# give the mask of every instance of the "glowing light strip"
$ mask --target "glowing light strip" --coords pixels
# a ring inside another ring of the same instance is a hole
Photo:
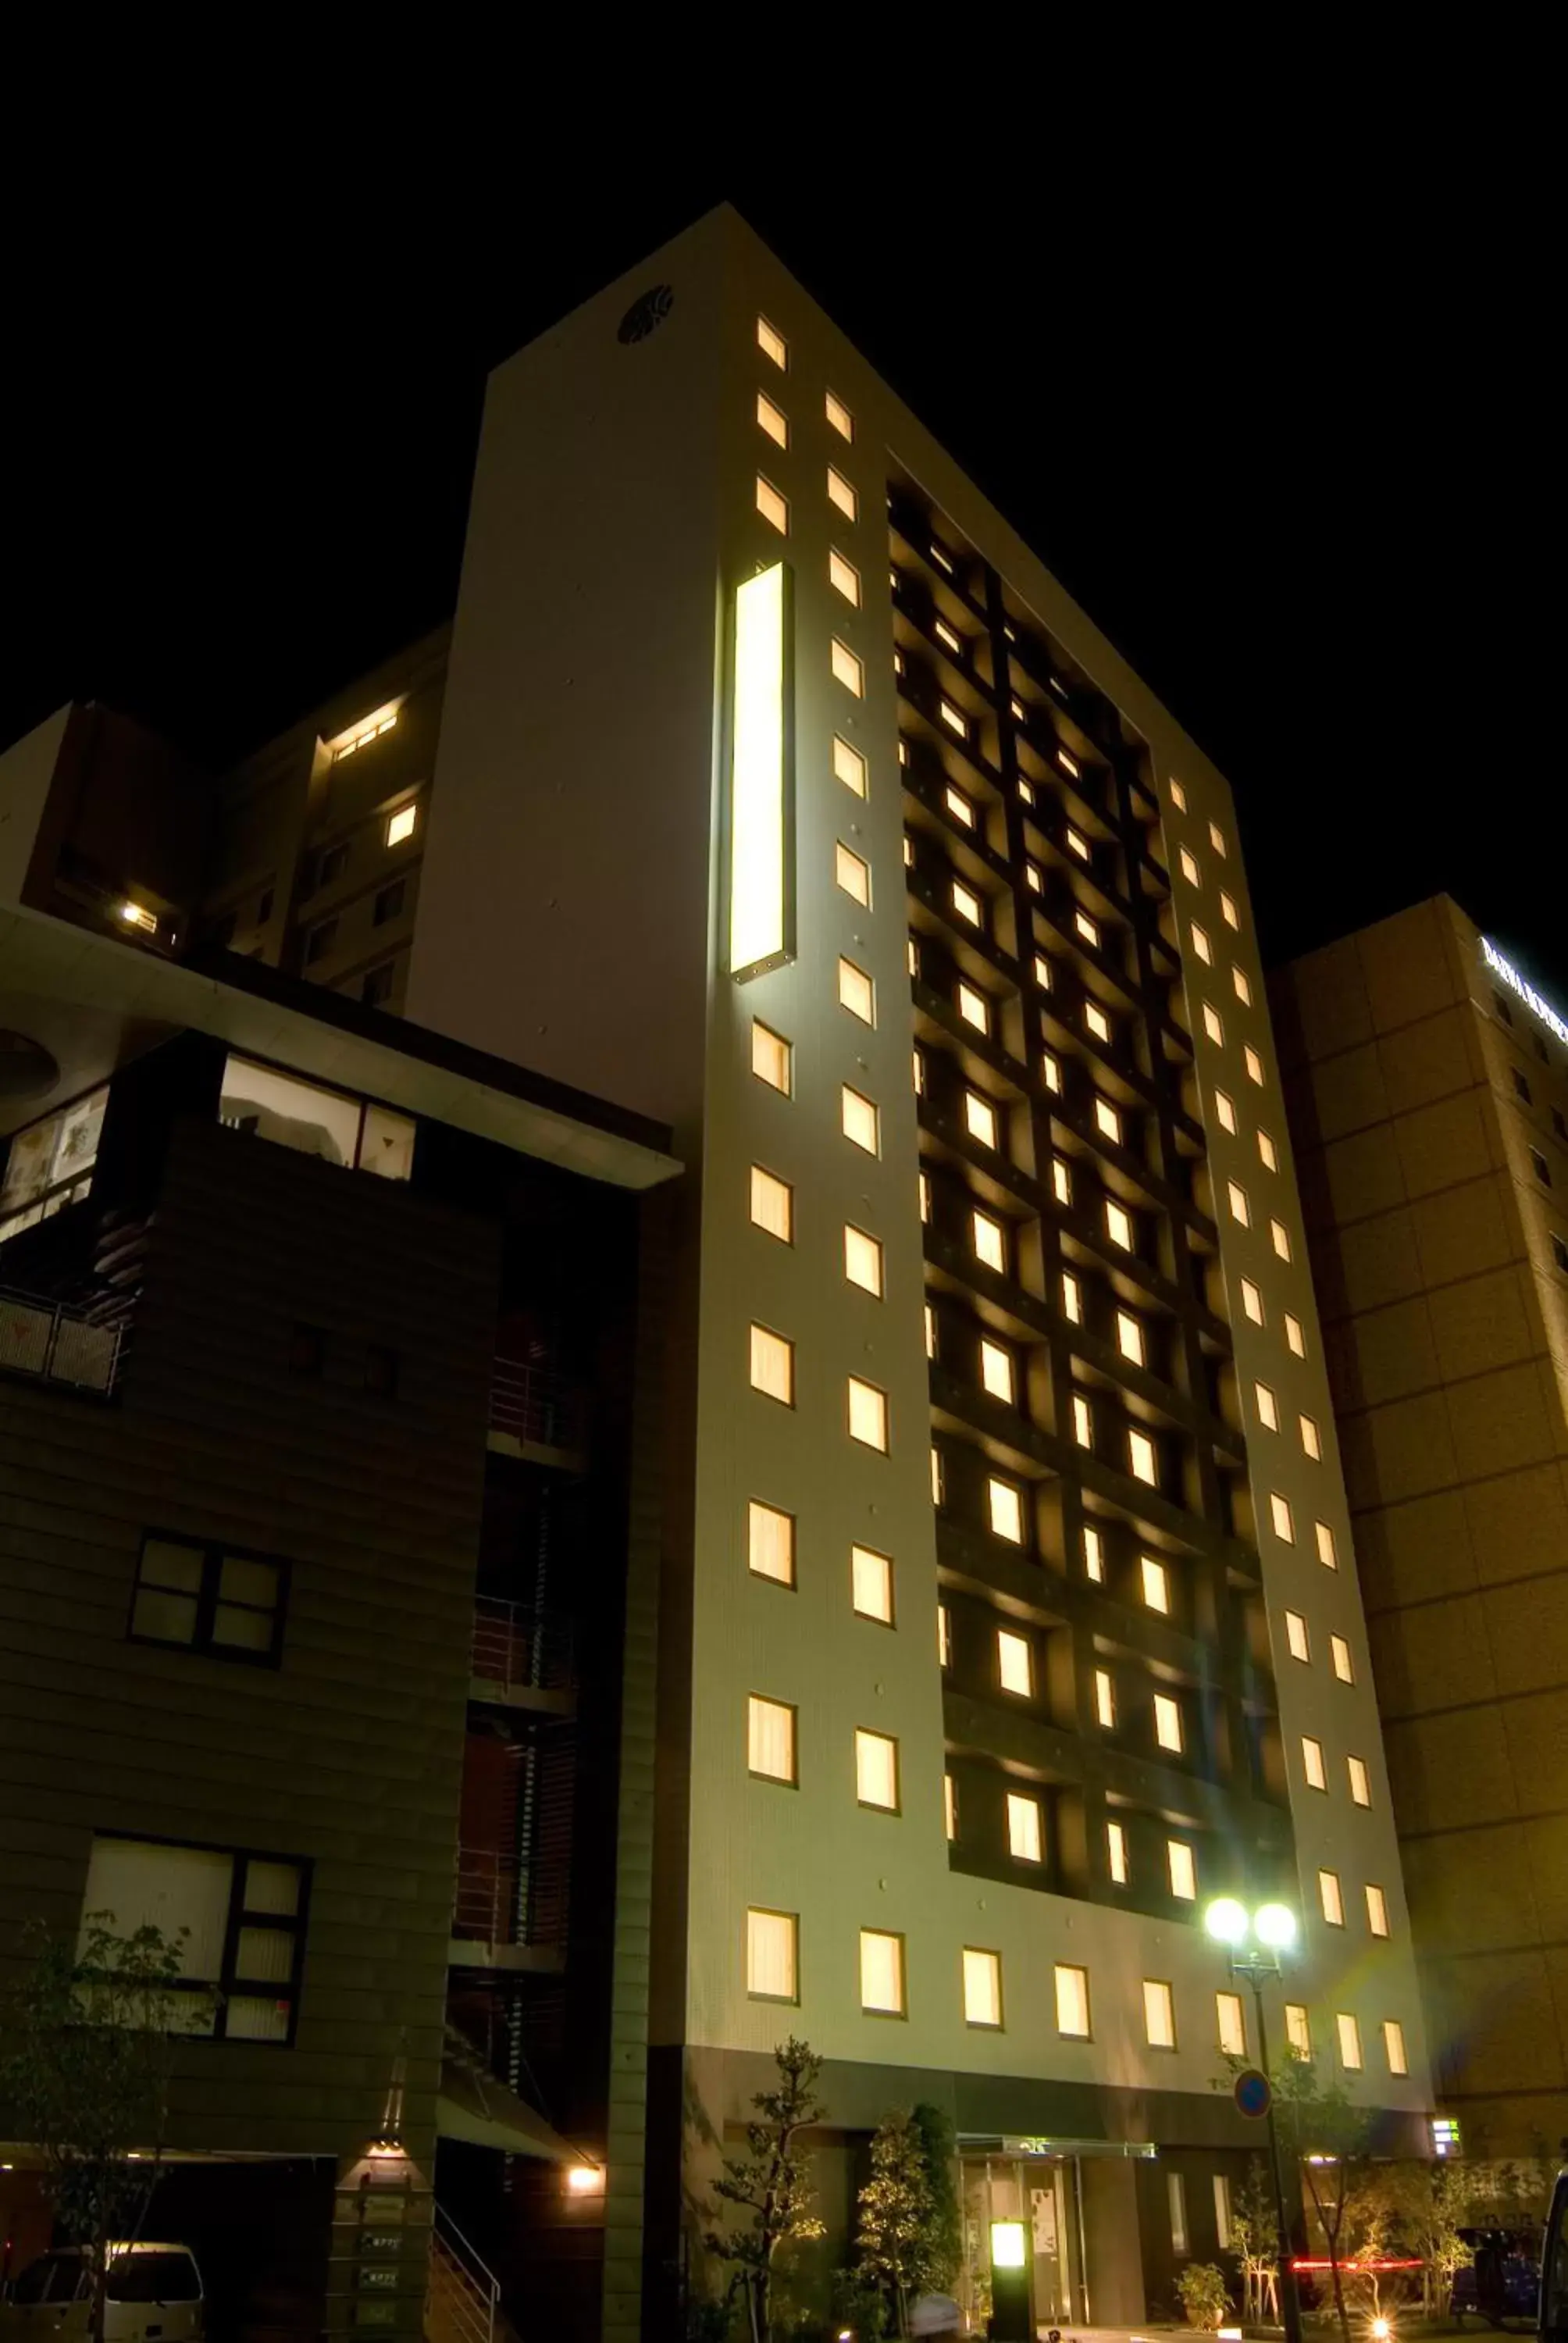
[[[1487,966],[1503,980],[1550,1029],[1560,1041],[1568,1046],[1568,1025],[1520,975],[1487,938],[1482,937],[1481,941]]]
[[[792,955],[790,867],[791,791],[789,710],[789,578],[781,561],[743,581],[737,591],[730,819],[729,970],[739,980],[779,964]]]

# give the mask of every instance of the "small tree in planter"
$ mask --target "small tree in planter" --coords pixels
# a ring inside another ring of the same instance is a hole
[[[926,2282],[934,2207],[921,2129],[912,2114],[896,2110],[884,2117],[870,2143],[871,2177],[859,2194],[860,2270],[884,2288],[892,2301],[898,2336],[907,2336],[910,2296]]]
[[[1241,2268],[1244,2320],[1250,2324],[1278,2323],[1278,2273],[1279,2242],[1278,2221],[1271,2184],[1262,2157],[1250,2156],[1245,2178],[1232,2199],[1231,2226],[1232,2240]]]
[[[1223,2273],[1216,2265],[1188,2263],[1177,2276],[1177,2291],[1189,2324],[1207,2333],[1215,2333],[1222,2323],[1230,2305]]]
[[[801,2130],[821,2120],[826,2111],[815,2093],[822,2060],[806,2044],[792,2036],[774,2052],[779,2079],[775,2088],[754,2095],[755,2118],[747,2126],[747,2153],[742,2157],[727,2157],[714,2193],[751,2217],[743,2228],[709,2232],[704,2240],[709,2250],[731,2268],[744,2292],[751,2343],[767,2343],[771,2330],[771,2292],[775,2257],[781,2244],[823,2236],[824,2225],[817,2216],[808,2156],[797,2138]]]

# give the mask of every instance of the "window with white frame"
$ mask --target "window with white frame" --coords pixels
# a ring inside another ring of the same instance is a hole
[[[1173,2050],[1177,2046],[1173,1996],[1171,1985],[1164,1980],[1144,1979],[1142,1987],[1146,2041],[1150,2046]]]
[[[898,2016],[906,2015],[904,1938],[901,1934],[880,1930],[862,1929],[859,1935],[860,2005],[863,2011],[872,2014]]]
[[[1040,1804],[1037,1798],[1020,1793],[1008,1793],[1006,1796],[1006,1817],[1009,1851],[1013,1859],[1036,1864],[1043,1861],[1043,1833]]]
[[[747,1991],[749,1997],[791,2003],[798,2001],[798,1915],[759,1907],[749,1907],[747,1915]]]
[[[1033,1689],[1031,1647],[1027,1639],[1010,1630],[999,1629],[996,1634],[998,1677],[1001,1689],[1021,1697],[1031,1697]]]
[[[998,1952],[965,1946],[962,1950],[962,1983],[965,2023],[970,2026],[999,2030],[1002,2026],[1001,1961]]]
[[[751,1499],[748,1508],[748,1563],[750,1573],[791,1588],[795,1583],[795,1523],[793,1515],[761,1501]]]
[[[286,2046],[294,2037],[304,1954],[310,1865],[299,1858],[104,1835],[92,1839],[83,1910],[84,1931],[89,1916],[106,1913],[115,1934],[126,1938],[144,1926],[155,1926],[175,1946],[179,1967],[170,1993],[170,2031],[223,2040]]]
[[[791,1785],[797,1784],[796,1739],[796,1711],[793,1705],[753,1694],[748,1699],[748,1770],[752,1775]]]
[[[854,1544],[851,1547],[852,1606],[857,1615],[891,1625],[894,1618],[893,1590],[893,1564],[890,1557],[878,1551]]]

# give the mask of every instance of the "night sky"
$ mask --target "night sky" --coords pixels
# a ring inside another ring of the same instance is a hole
[[[829,195],[739,176],[648,190],[634,177],[568,206],[518,180],[503,204],[434,178],[260,212],[213,236],[190,190],[105,204],[88,251],[41,268],[24,337],[30,359],[7,380],[6,563],[15,604],[0,678],[0,740],[9,740],[72,695],[124,708],[216,763],[234,759],[452,609],[486,369],[727,194],[967,468],[1232,780],[1267,959],[1272,962],[1446,888],[1567,1011],[1556,741],[1544,703],[1562,588],[1529,548],[1546,492],[1548,313],[1523,253],[1488,240],[1465,193],[1420,174],[1370,186],[1342,136],[1292,194],[1234,167],[1151,172],[1137,206],[1106,206],[1102,189],[1121,167],[1113,139],[987,222],[978,169],[958,174],[944,204],[910,202],[911,167],[890,146],[886,186]]]

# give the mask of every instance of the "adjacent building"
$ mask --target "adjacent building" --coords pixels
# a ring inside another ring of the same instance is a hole
[[[1561,1991],[1568,1935],[1568,1811],[1563,1740],[1568,1703],[1568,1024],[1450,899],[1441,896],[1306,957],[1279,973],[1274,1008],[1366,1611],[1415,1946],[1435,2043],[1439,2094],[1472,2154],[1554,2157],[1568,2126],[1568,2052]]]
[[[799,2282],[819,2298],[849,2237],[866,2137],[890,2105],[938,2104],[959,2136],[967,2313],[983,2324],[995,2224],[1022,2252],[1040,2320],[1130,2323],[1169,2300],[1181,2259],[1221,2254],[1252,2130],[1215,2087],[1229,2057],[1258,2055],[1252,2013],[1200,1921],[1211,1896],[1285,1899],[1300,1917],[1270,2027],[1344,2073],[1393,2143],[1422,2141],[1430,2075],[1323,1344],[1235,816],[1223,779],[859,354],[732,212],[719,210],[497,371],[489,388],[455,622],[212,787],[103,711],[75,710],[14,751],[0,863],[26,934],[65,935],[129,1051],[168,983],[192,989],[179,1019],[259,1063],[417,1114],[382,1059],[417,1063],[436,1123],[525,1095],[540,1111],[511,1145],[587,1174],[581,1219],[517,1252],[516,1287],[475,1279],[518,1342],[558,1343],[604,1278],[611,1442],[598,1522],[566,1572],[602,1693],[577,1714],[573,1842],[601,1883],[598,1925],[566,1951],[561,2063],[529,2094],[547,1989],[502,2026],[512,2093],[592,2158],[580,2199],[525,2157],[504,2202],[475,2178],[489,2256],[533,2285],[546,2264],[568,2332],[663,2333],[717,2280],[699,2242],[716,2162],[791,2031],[824,2056],[823,2239]],[[434,1540],[452,1571],[445,1775],[426,1846],[521,1844],[481,1818],[550,1809],[545,1755],[528,1805],[498,1758],[460,1769],[464,1606],[498,1539],[494,1410],[476,1353],[467,1505]],[[469,1158],[420,1129],[409,1207],[467,1219]],[[323,1178],[258,1141],[317,1118],[258,1091],[249,1135],[205,1126],[205,1144]],[[304,1029],[374,1036],[376,1069],[355,1073],[267,1023],[280,1001]],[[602,2098],[574,2101],[573,1977],[605,2046]],[[76,1909],[96,1822],[85,1799],[53,1892]],[[398,1551],[417,1521],[411,1450],[381,1491]],[[472,2042],[492,1979],[479,1963],[448,2004]],[[634,1242],[619,1220],[605,1191],[648,1186]],[[398,1237],[374,1232],[366,1264],[401,1279]],[[148,972],[125,1001],[126,945]]]

